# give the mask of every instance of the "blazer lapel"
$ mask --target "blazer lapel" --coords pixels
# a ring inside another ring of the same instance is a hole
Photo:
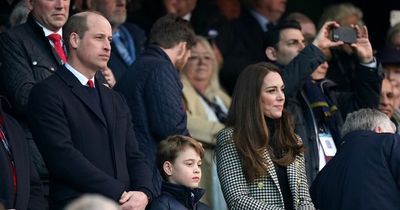
[[[111,147],[112,145],[112,154],[114,158],[115,176],[117,177],[121,175],[118,173],[124,170],[122,165],[117,163],[120,163],[124,160],[121,160],[121,156],[117,155],[119,150],[120,152],[121,150],[121,146],[120,142],[123,141],[124,143],[124,139],[116,139],[120,137],[119,136],[116,132],[116,124],[117,124],[116,120],[118,116],[117,117],[116,108],[117,108],[115,98],[112,92],[114,90],[109,90],[109,88],[99,82],[96,82],[96,86],[99,90],[100,100],[103,107],[103,111],[108,127],[108,131]]]
[[[81,100],[86,107],[98,117],[105,126],[107,126],[106,122],[102,113],[100,109],[96,109],[96,106],[91,105],[94,103],[91,100],[90,96],[88,96],[84,90],[85,87],[81,84],[77,78],[67,69],[64,66],[63,68],[55,72],[67,83],[67,85],[71,87],[71,90],[74,95]]]
[[[37,24],[35,19],[32,14],[29,14],[28,18],[27,20],[33,28],[34,31],[39,35],[38,37],[41,41],[44,44],[39,46],[44,46],[45,50],[44,52],[51,52],[54,58],[60,66],[64,64],[63,63],[61,59],[55,50],[51,45],[48,38],[45,35],[42,28]]]
[[[300,184],[300,178],[302,177],[298,177],[298,167],[299,169],[298,160],[299,156],[297,156],[294,162],[290,164],[287,168],[287,173],[290,190],[291,190],[294,203],[295,207],[297,206],[297,202],[296,202],[298,195],[298,188]]]
[[[76,86],[72,87],[72,92],[86,105],[88,109],[94,113],[101,121],[105,126],[107,125],[105,120],[102,114],[100,109],[96,109],[96,107],[94,106],[92,101],[89,100],[91,100],[89,95],[84,92],[83,89],[84,87],[82,87]]]
[[[111,92],[111,90],[106,90],[109,88],[107,87],[106,87],[102,84],[98,82],[96,82],[96,87],[98,88],[100,97],[101,104],[103,107],[103,113],[105,117],[105,119],[111,131],[114,131],[115,123],[115,114],[114,97],[112,97]]]
[[[268,172],[272,179],[279,192],[282,203],[283,202],[283,198],[280,187],[279,188],[279,183],[275,168],[271,158],[270,157],[267,150],[265,148],[264,155],[264,156],[266,160],[267,168]]]

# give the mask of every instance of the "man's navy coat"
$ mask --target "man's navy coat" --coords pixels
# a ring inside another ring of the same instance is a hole
[[[98,101],[87,87],[82,85],[79,81],[70,71],[64,67],[58,70],[55,74],[33,88],[29,102],[29,108],[34,136],[50,172],[50,209],[60,209],[67,203],[85,193],[97,193],[118,201],[124,190],[140,190],[151,196],[152,185],[151,181],[152,173],[143,155],[139,150],[132,126],[129,109],[121,95],[96,81],[96,87],[93,91],[98,91]]]
[[[311,195],[316,208],[322,210],[394,210],[400,208],[400,136],[396,134],[378,134],[371,131],[355,131],[344,136],[342,145],[332,160],[324,167],[315,180],[311,189]]]

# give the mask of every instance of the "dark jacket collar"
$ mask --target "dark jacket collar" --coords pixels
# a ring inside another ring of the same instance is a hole
[[[30,27],[31,27],[35,34],[38,35],[38,39],[42,40],[41,41],[41,43],[37,43],[37,44],[42,45],[44,44],[47,51],[48,50],[53,55],[56,61],[59,65],[61,65],[63,64],[61,60],[55,50],[50,44],[48,38],[46,37],[42,27],[38,24],[38,22],[34,16],[33,17],[32,13],[29,13],[26,24]]]
[[[162,193],[170,194],[171,195],[187,207],[192,207],[196,205],[200,200],[204,194],[206,190],[199,188],[192,189],[181,185],[178,185],[166,182],[163,182],[162,187]]]
[[[55,73],[60,76],[60,77],[67,85],[71,87],[78,86],[82,86],[82,85],[76,77],[64,66],[63,66],[59,68]]]
[[[85,93],[84,88],[85,88],[75,76],[65,66],[61,66],[55,73],[63,81],[64,81],[67,86],[71,88],[72,92],[91,110],[96,114],[104,125],[107,125],[106,121],[110,121],[114,119],[113,114],[110,110],[113,110],[112,101],[108,100],[111,96],[109,91],[106,91],[107,87],[100,83],[99,79],[95,78],[95,85],[96,89],[99,93],[101,106],[103,106],[104,112],[96,107],[98,106],[93,106],[93,104],[90,97]],[[111,121],[109,125],[113,125]]]
[[[36,18],[31,14],[33,13],[29,13],[27,20],[27,22],[26,23],[32,26],[35,32],[42,35],[44,37],[45,37],[44,32],[41,26],[39,25],[38,24]]]
[[[172,66],[173,64],[171,60],[167,54],[161,49],[162,48],[156,45],[152,44],[146,48],[146,49],[143,54],[146,54],[150,56],[154,56],[158,58],[162,58],[169,61],[171,64]]]
[[[359,137],[367,137],[372,135],[376,135],[378,134],[373,131],[365,130],[356,130],[348,133],[342,138],[342,142],[341,145],[344,145],[345,143],[354,141],[355,139],[359,139]]]

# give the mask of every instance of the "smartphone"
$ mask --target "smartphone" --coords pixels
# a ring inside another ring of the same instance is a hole
[[[340,27],[332,29],[331,34],[331,40],[336,41],[343,41],[344,43],[351,44],[356,42],[356,31],[354,28],[348,27]]]

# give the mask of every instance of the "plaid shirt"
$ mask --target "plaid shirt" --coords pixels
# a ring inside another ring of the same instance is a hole
[[[263,176],[250,183],[246,179],[243,171],[239,154],[233,142],[233,128],[226,128],[217,134],[217,144],[216,153],[218,174],[221,184],[224,196],[230,209],[247,210],[263,209],[274,210],[285,209],[283,199],[279,185],[278,178],[272,161],[266,149],[264,152],[264,156],[268,172],[271,176]],[[287,168],[287,173],[289,184],[293,199],[295,209],[307,210],[308,209],[315,209],[310,198],[306,176],[303,155],[299,155]]]

